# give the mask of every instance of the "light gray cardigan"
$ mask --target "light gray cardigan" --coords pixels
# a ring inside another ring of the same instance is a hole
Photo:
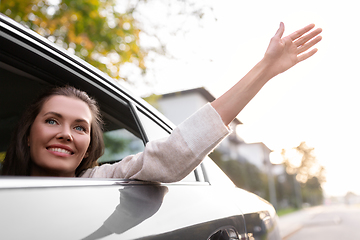
[[[231,132],[224,124],[220,116],[212,106],[208,103],[178,126],[168,137],[147,143],[143,152],[123,158],[120,162],[113,164],[106,164],[89,169],[87,169],[80,177],[95,178],[112,178],[135,179],[150,181],[167,182],[175,182],[181,180],[197,167],[206,156]]]

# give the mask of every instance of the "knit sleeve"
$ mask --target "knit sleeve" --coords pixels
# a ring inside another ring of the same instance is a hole
[[[181,180],[197,167],[206,156],[231,132],[224,124],[221,118],[214,108],[208,103],[203,107],[179,125],[168,137],[147,143],[144,152],[129,156],[115,164],[107,164],[86,170],[81,177],[104,178],[116,178],[135,179],[148,181],[169,182],[173,182]]]

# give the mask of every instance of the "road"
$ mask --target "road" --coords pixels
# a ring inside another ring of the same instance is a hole
[[[360,240],[360,206],[334,205],[322,206],[306,209],[280,217],[280,231],[283,240],[340,240]]]

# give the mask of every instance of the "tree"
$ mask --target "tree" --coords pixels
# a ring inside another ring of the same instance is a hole
[[[284,163],[286,167],[286,171],[290,174],[296,174],[296,179],[302,183],[306,183],[310,178],[317,177],[321,184],[326,181],[325,174],[325,168],[318,163],[317,159],[314,154],[314,149],[307,146],[305,142],[301,142],[297,147],[293,148],[292,154],[284,149],[282,151],[282,155],[284,159]]]
[[[166,35],[177,33],[183,28],[183,23],[189,18],[201,19],[208,8],[198,4],[194,0],[182,1],[160,1],[163,6],[162,12],[166,12],[170,15],[184,19],[177,24],[172,24],[172,30],[166,29],[165,35],[163,29],[170,24],[166,23],[160,24],[155,20],[158,13],[153,12],[151,18],[146,14],[148,8],[152,6],[155,2],[143,0],[124,0],[119,3],[115,0],[36,0],[30,1],[19,0],[15,1],[1,1],[0,11],[71,52],[108,74],[113,78],[127,80],[135,72],[145,74],[147,69],[145,62],[150,52],[166,54]],[[140,38],[147,39],[145,44],[140,44]],[[179,7],[183,5],[187,7]]]
[[[302,192],[303,201],[308,203],[312,205],[318,205],[322,203],[324,198],[322,190],[321,183],[317,177],[313,177],[309,179],[308,180],[308,181],[302,185],[301,194]]]
[[[138,46],[140,29],[136,25],[134,19],[129,11],[122,13],[115,11],[115,0],[100,1],[84,0],[73,1],[69,0],[55,1],[47,1],[37,0],[31,1],[19,0],[2,2],[0,11],[17,21],[22,23],[38,33],[80,57],[84,59],[91,64],[115,78],[120,79],[119,67],[123,64],[127,62],[135,63],[140,69],[145,70],[144,58],[148,52]]]
[[[276,182],[276,194],[278,202],[278,207],[279,209],[284,208],[288,208],[289,206],[294,207],[298,207],[298,203],[296,198],[296,194],[294,184],[294,177],[291,175],[285,172],[284,174],[279,175],[275,177],[276,179],[275,184]]]
[[[325,168],[319,164],[316,157],[314,153],[314,149],[307,146],[305,142],[301,142],[299,146],[295,147],[290,151],[282,150],[282,155],[284,159],[284,164],[286,168],[287,175],[294,177],[293,185],[293,189],[294,195],[298,195],[295,202],[297,207],[300,207],[301,202],[305,201],[313,205],[316,205],[321,203],[323,199],[323,193],[321,185],[323,183],[326,181],[325,174]],[[299,185],[301,185],[301,190],[299,186]]]

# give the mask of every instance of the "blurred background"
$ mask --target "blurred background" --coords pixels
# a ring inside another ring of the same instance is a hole
[[[182,121],[202,105],[218,97],[244,76],[262,57],[271,38],[275,33],[281,21],[285,23],[285,36],[311,23],[323,29],[323,40],[318,45],[319,53],[269,82],[233,122],[234,133],[210,155],[213,159],[233,181],[238,186],[261,196],[273,203],[278,210],[298,209],[307,206],[336,203],[359,204],[360,186],[359,176],[360,116],[358,112],[360,100],[358,71],[360,50],[357,43],[360,38],[359,26],[360,20],[355,1],[345,0],[341,2],[320,0],[314,1],[305,0],[301,2],[278,0],[241,1],[235,0],[210,1],[200,0],[155,1],[137,0],[44,0],[1,1],[1,12],[37,32],[72,53],[87,61],[123,84],[133,92],[143,97],[177,124]]]

